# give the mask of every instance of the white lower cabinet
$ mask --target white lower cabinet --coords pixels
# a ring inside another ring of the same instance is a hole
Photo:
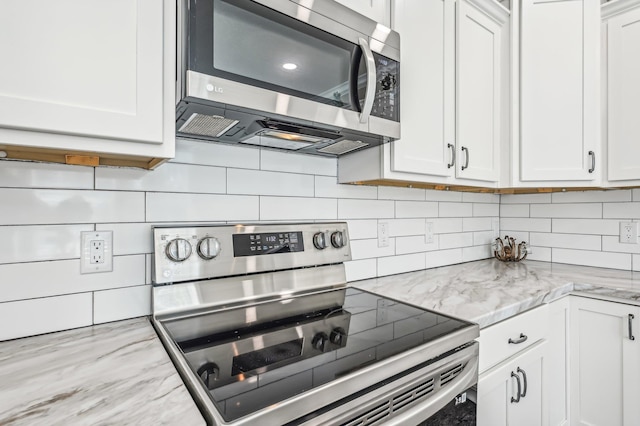
[[[617,425],[631,426],[640,424],[640,405],[638,401],[640,397],[640,307],[636,306],[578,297],[574,297],[571,306],[571,349],[570,367],[571,389],[571,424],[576,425],[604,426]]]
[[[549,387],[548,361],[549,305],[543,305],[481,330],[480,337],[480,349],[477,412],[477,422],[478,426],[523,425],[548,425],[547,411],[548,403],[547,391]]]

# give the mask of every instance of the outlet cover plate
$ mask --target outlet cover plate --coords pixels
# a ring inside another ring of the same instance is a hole
[[[112,247],[113,235],[113,231],[83,231],[81,234],[81,247],[82,251],[81,256],[81,274],[104,272],[109,272],[113,270],[113,251]],[[91,250],[96,248],[101,246],[102,262],[96,263],[92,261],[94,257]],[[94,242],[101,242],[101,244],[94,244]]]
[[[638,222],[620,222],[620,227],[619,242],[627,244],[638,244]]]
[[[388,247],[389,245],[389,223],[387,222],[379,222],[378,225],[378,247],[382,248],[383,247]]]

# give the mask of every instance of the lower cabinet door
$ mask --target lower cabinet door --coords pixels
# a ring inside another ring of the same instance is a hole
[[[544,371],[547,346],[547,342],[543,340],[515,357],[507,360],[493,368],[480,375],[478,385],[477,418],[477,426],[499,426],[503,425],[522,426],[539,426],[548,424],[546,413],[547,409],[543,393],[545,376]]]
[[[640,405],[637,401],[640,397],[640,308],[632,305],[575,297],[571,302],[570,365],[571,371],[571,423],[575,425],[605,426],[612,425],[636,426],[640,424]]]

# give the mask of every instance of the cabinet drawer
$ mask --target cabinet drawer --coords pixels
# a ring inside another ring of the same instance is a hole
[[[491,326],[480,331],[479,366],[479,371],[483,372],[515,354],[532,345],[546,336],[548,328],[548,305],[544,305],[513,317],[509,319]]]

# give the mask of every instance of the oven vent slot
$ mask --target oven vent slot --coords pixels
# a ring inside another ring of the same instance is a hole
[[[375,407],[353,419],[341,424],[341,426],[365,426],[378,424],[392,413],[394,413],[408,406],[426,396],[434,391],[435,383],[435,379],[432,377],[419,384],[389,399],[382,404]]]
[[[440,386],[442,387],[446,385],[446,384],[454,379],[460,374],[463,368],[463,364],[459,364],[454,367],[440,374]]]

